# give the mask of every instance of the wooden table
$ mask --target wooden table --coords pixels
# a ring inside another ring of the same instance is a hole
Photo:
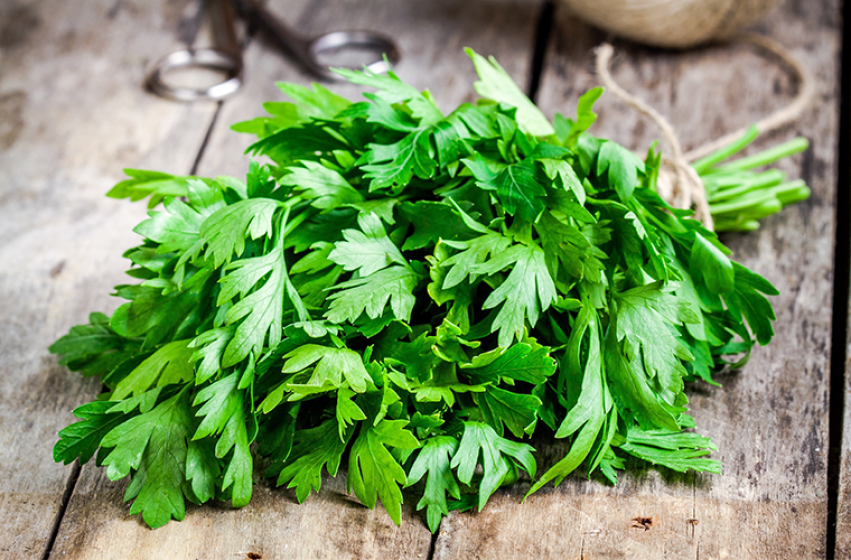
[[[237,512],[223,505],[190,509],[185,520],[151,532],[121,504],[124,483],[109,482],[100,468],[55,465],[50,457],[57,431],[72,420],[71,410],[97,394],[98,383],[60,368],[45,347],[96,308],[109,313],[119,302],[107,295],[123,276],[122,251],[136,242],[130,229],[144,217],[144,207],[102,196],[127,167],[209,175],[245,173],[247,139],[228,130],[230,124],[260,114],[262,101],[282,98],[272,83],[277,79],[305,83],[310,79],[255,38],[245,48],[248,81],[243,91],[223,103],[179,104],[142,92],[143,73],[158,56],[194,39],[200,17],[195,0],[13,0],[0,3],[0,310],[0,558],[218,559],[259,558],[577,558],[696,559],[851,558],[851,408],[842,409],[845,370],[848,279],[848,195],[842,194],[837,211],[837,186],[848,190],[847,135],[839,160],[841,14],[838,0],[788,0],[756,28],[783,43],[814,72],[818,82],[816,102],[796,124],[757,141],[761,147],[801,134],[812,140],[811,149],[780,167],[812,186],[812,198],[765,221],[758,233],[724,236],[737,259],[771,280],[783,293],[775,300],[777,337],[769,348],[759,348],[744,371],[720,377],[722,387],[695,386],[691,391],[692,410],[703,433],[717,441],[724,474],[670,477],[653,469],[629,473],[613,488],[572,476],[556,489],[548,487],[520,505],[524,484],[499,491],[482,513],[452,514],[432,536],[408,497],[398,529],[382,510],[370,511],[346,495],[343,479],[323,481],[323,490],[299,507],[292,494],[258,479],[252,504]],[[474,99],[472,66],[461,47],[495,56],[520,84],[538,83],[537,100],[546,114],[573,113],[578,94],[595,85],[591,49],[607,37],[541,0],[425,0],[405,2],[378,0],[270,0],[271,8],[308,33],[352,26],[380,30],[397,37],[404,57],[397,71],[415,86],[430,89],[444,110]],[[618,42],[613,77],[670,119],[688,149],[747,123],[788,102],[799,86],[778,66],[740,44],[675,53]],[[660,132],[608,95],[601,101],[595,133],[642,152]],[[633,525],[637,515],[654,520],[648,531]]]

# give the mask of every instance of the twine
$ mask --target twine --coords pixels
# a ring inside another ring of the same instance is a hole
[[[559,0],[575,14],[601,28],[622,37],[643,43],[671,48],[685,48],[716,39],[729,37],[739,29],[751,23],[778,4],[780,0]]]
[[[598,76],[603,85],[624,103],[657,124],[671,150],[671,156],[663,158],[657,182],[657,190],[661,197],[673,207],[685,209],[693,208],[695,217],[708,229],[713,230],[713,223],[703,182],[690,163],[707,155],[739,139],[750,127],[745,127],[701,146],[684,154],[676,134],[670,123],[650,105],[627,92],[614,81],[609,71],[609,66],[614,50],[610,44],[604,43],[596,49],[596,68]],[[809,104],[815,94],[815,82],[812,74],[778,43],[764,36],[753,34],[737,35],[737,40],[751,43],[776,56],[796,74],[800,84],[799,92],[790,104],[755,123],[760,134],[775,130],[798,119]]]

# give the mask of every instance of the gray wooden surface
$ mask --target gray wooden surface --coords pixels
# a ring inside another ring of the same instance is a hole
[[[102,197],[127,166],[185,173],[191,169],[209,129],[211,133],[198,163],[200,175],[243,175],[247,159],[239,155],[250,139],[229,131],[229,124],[260,114],[262,101],[282,98],[273,81],[311,81],[256,38],[246,49],[246,89],[224,103],[175,104],[142,92],[144,71],[156,57],[192,39],[198,12],[194,0],[98,0],[63,2],[13,0],[0,3],[0,294],[5,320],[0,326],[0,537],[0,558],[43,558],[56,521],[60,520],[51,558],[245,558],[250,551],[265,558],[723,558],[827,558],[835,552],[826,549],[828,398],[838,105],[840,18],[838,1],[787,1],[758,28],[788,46],[818,77],[818,101],[799,123],[760,140],[762,146],[802,133],[812,141],[812,150],[783,165],[791,175],[804,177],[813,189],[813,198],[766,221],[760,232],[725,238],[735,257],[773,281],[783,294],[775,300],[777,337],[771,347],[758,349],[745,371],[720,378],[721,389],[694,388],[690,401],[699,426],[719,444],[723,475],[664,477],[652,469],[622,476],[621,485],[610,487],[572,477],[556,489],[547,488],[520,505],[524,485],[501,490],[481,514],[452,514],[433,538],[407,497],[400,529],[381,510],[368,511],[346,495],[344,480],[325,479],[322,492],[299,507],[292,494],[258,479],[251,505],[237,512],[223,505],[189,509],[186,520],[151,532],[121,504],[124,483],[109,482],[101,470],[85,465],[76,480],[74,467],[53,464],[51,454],[56,431],[72,420],[71,410],[96,395],[98,384],[60,368],[45,347],[93,310],[110,311],[119,303],[107,295],[126,267],[119,254],[136,240],[130,229],[144,216],[144,207]],[[419,88],[429,87],[444,110],[474,98],[474,73],[462,46],[495,56],[523,87],[527,84],[542,2],[535,0],[427,0],[401,3],[378,0],[269,0],[270,7],[308,33],[353,26],[380,30],[397,38],[404,56],[397,73]],[[617,41],[613,77],[668,116],[688,148],[752,121],[788,101],[797,89],[786,73],[748,47],[727,46],[673,54]],[[546,53],[538,101],[546,114],[573,112],[578,95],[595,84],[591,49],[606,37],[557,8]],[[659,132],[611,98],[603,97],[596,133],[643,151]],[[836,558],[851,558],[851,415],[847,414]],[[654,519],[648,531],[632,526],[637,515]],[[58,516],[66,489],[70,495],[64,515]],[[341,85],[335,89],[353,98],[355,90]]]

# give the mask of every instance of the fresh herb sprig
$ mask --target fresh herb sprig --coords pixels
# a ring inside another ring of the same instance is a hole
[[[110,318],[97,312],[50,347],[64,365],[87,376],[101,376],[107,392],[74,411],[81,420],[63,429],[53,454],[58,462],[95,460],[113,481],[130,476],[125,498],[152,528],[185,516],[185,501],[230,500],[235,508],[250,502],[255,461],[302,502],[345,462],[348,488],[368,508],[380,501],[394,522],[400,523],[404,487],[416,494],[432,531],[451,508],[484,507],[496,488],[528,476],[530,493],[583,467],[613,482],[629,457],[674,470],[721,471],[710,440],[694,433],[683,383],[701,379],[711,384],[718,369],[743,366],[755,342],[766,345],[773,336],[772,284],[729,258],[729,250],[685,211],[670,208],[654,191],[661,155],[651,149],[644,161],[614,142],[589,135],[599,87],[581,97],[575,120],[557,116],[552,126],[495,61],[470,53],[480,77],[480,100],[443,116],[428,93],[415,90],[392,73],[339,71],[352,82],[377,89],[355,104],[320,87],[279,86],[295,103],[266,103],[268,115],[233,127],[260,138],[249,150],[272,163],[252,163],[246,179],[183,177],[133,170],[108,195],[150,202],[150,217],[136,227],[144,242],[126,252],[133,282],[116,288],[126,301]],[[539,476],[534,449],[523,440],[541,430],[567,442],[567,455]],[[724,174],[744,171],[703,162],[721,194]]]

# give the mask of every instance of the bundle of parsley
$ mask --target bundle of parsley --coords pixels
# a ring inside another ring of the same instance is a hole
[[[131,476],[125,498],[152,528],[184,517],[186,501],[230,500],[236,508],[250,501],[255,460],[302,501],[346,460],[348,488],[370,509],[379,497],[392,520],[400,523],[403,486],[418,494],[432,531],[451,507],[483,507],[495,490],[527,473],[533,481],[529,494],[551,481],[557,483],[580,466],[613,482],[628,456],[670,469],[719,472],[720,464],[706,457],[715,446],[693,432],[683,382],[711,378],[719,368],[744,364],[755,341],[766,345],[772,336],[771,283],[728,258],[729,251],[685,211],[670,208],[653,190],[661,156],[651,149],[644,161],[616,143],[587,134],[599,89],[582,96],[575,121],[558,116],[553,127],[496,63],[471,53],[481,80],[475,86],[484,99],[443,116],[429,95],[404,84],[394,75],[341,71],[350,81],[378,89],[354,104],[320,87],[280,86],[296,103],[267,103],[270,115],[234,127],[261,137],[250,149],[273,160],[273,165],[252,164],[246,179],[181,177],[134,170],[108,194],[138,200],[150,196],[151,216],[135,228],[145,241],[125,253],[137,283],[117,286],[117,295],[127,300],[110,318],[97,312],[50,347],[64,365],[87,376],[101,375],[107,392],[74,412],[82,420],[62,430],[54,453],[56,461],[97,460],[112,481]],[[537,478],[534,448],[522,441],[537,430],[568,441],[566,456]]]

